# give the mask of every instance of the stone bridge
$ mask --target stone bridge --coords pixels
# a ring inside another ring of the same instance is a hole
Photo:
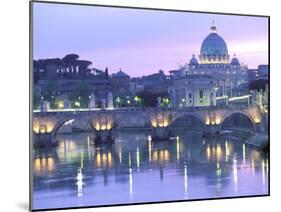
[[[262,113],[258,107],[231,108],[231,107],[224,108],[210,107],[203,108],[170,109],[163,110],[158,108],[133,108],[101,109],[77,111],[55,110],[47,112],[33,112],[33,134],[35,143],[39,140],[49,143],[54,144],[56,143],[56,135],[61,126],[70,121],[77,120],[88,122],[91,127],[102,140],[111,138],[111,130],[126,127],[146,127],[152,130],[152,137],[157,139],[166,138],[169,136],[169,128],[174,122],[180,118],[187,118],[191,116],[197,119],[201,124],[203,128],[203,132],[207,134],[212,134],[217,133],[221,130],[221,126],[227,118],[234,114],[241,114],[248,118],[251,122],[254,130],[259,130],[262,117]]]

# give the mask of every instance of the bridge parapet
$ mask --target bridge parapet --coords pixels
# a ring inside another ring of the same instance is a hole
[[[230,107],[218,108],[220,107],[205,107],[203,108],[194,108],[176,109],[168,108],[164,110],[157,108],[123,108],[110,110],[106,109],[98,110],[68,111],[51,111],[42,113],[38,112],[33,114],[33,133],[39,135],[46,134],[50,134],[51,138],[55,140],[56,133],[62,125],[71,120],[83,120],[89,122],[95,131],[101,131],[110,130],[135,123],[133,119],[135,119],[152,129],[156,129],[156,133],[167,135],[167,130],[172,123],[178,118],[187,115],[191,115],[200,121],[207,132],[218,132],[226,119],[233,114],[238,113],[247,116],[251,121],[254,127],[258,126],[261,121],[261,112],[258,107],[248,107],[244,108]]]

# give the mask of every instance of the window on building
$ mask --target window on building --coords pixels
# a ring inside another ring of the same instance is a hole
[[[203,91],[201,89],[199,93],[199,98],[201,98],[202,100],[203,96]]]
[[[189,94],[189,98],[192,98],[192,94],[190,92]]]

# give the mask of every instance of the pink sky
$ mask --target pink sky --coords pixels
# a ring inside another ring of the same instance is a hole
[[[116,72],[121,68],[125,72],[132,76],[141,76],[156,72],[161,69],[167,73],[172,69],[177,69],[179,65],[183,65],[189,61],[193,53],[197,56],[200,54],[201,43],[208,34],[212,19],[214,19],[218,30],[218,34],[222,36],[227,44],[229,53],[232,58],[234,52],[240,61],[249,66],[249,68],[256,68],[259,64],[268,64],[268,19],[264,17],[236,16],[195,13],[145,10],[69,5],[39,3],[35,3],[34,10],[34,59],[44,58],[61,57],[67,54],[72,53],[78,53],[82,59],[92,60],[94,67],[104,69],[108,66],[110,74]]]

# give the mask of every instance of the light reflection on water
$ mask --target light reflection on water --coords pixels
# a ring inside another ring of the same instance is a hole
[[[179,137],[175,141],[157,143],[148,139],[149,133],[142,131],[124,131],[116,133],[115,143],[111,146],[94,147],[91,143],[92,134],[87,133],[58,136],[59,144],[56,148],[34,151],[34,209],[47,208],[73,207],[110,204],[159,201],[187,199],[195,199],[234,196],[267,194],[268,180],[268,160],[266,155],[239,142],[221,138],[204,138],[197,132],[176,131]]]

